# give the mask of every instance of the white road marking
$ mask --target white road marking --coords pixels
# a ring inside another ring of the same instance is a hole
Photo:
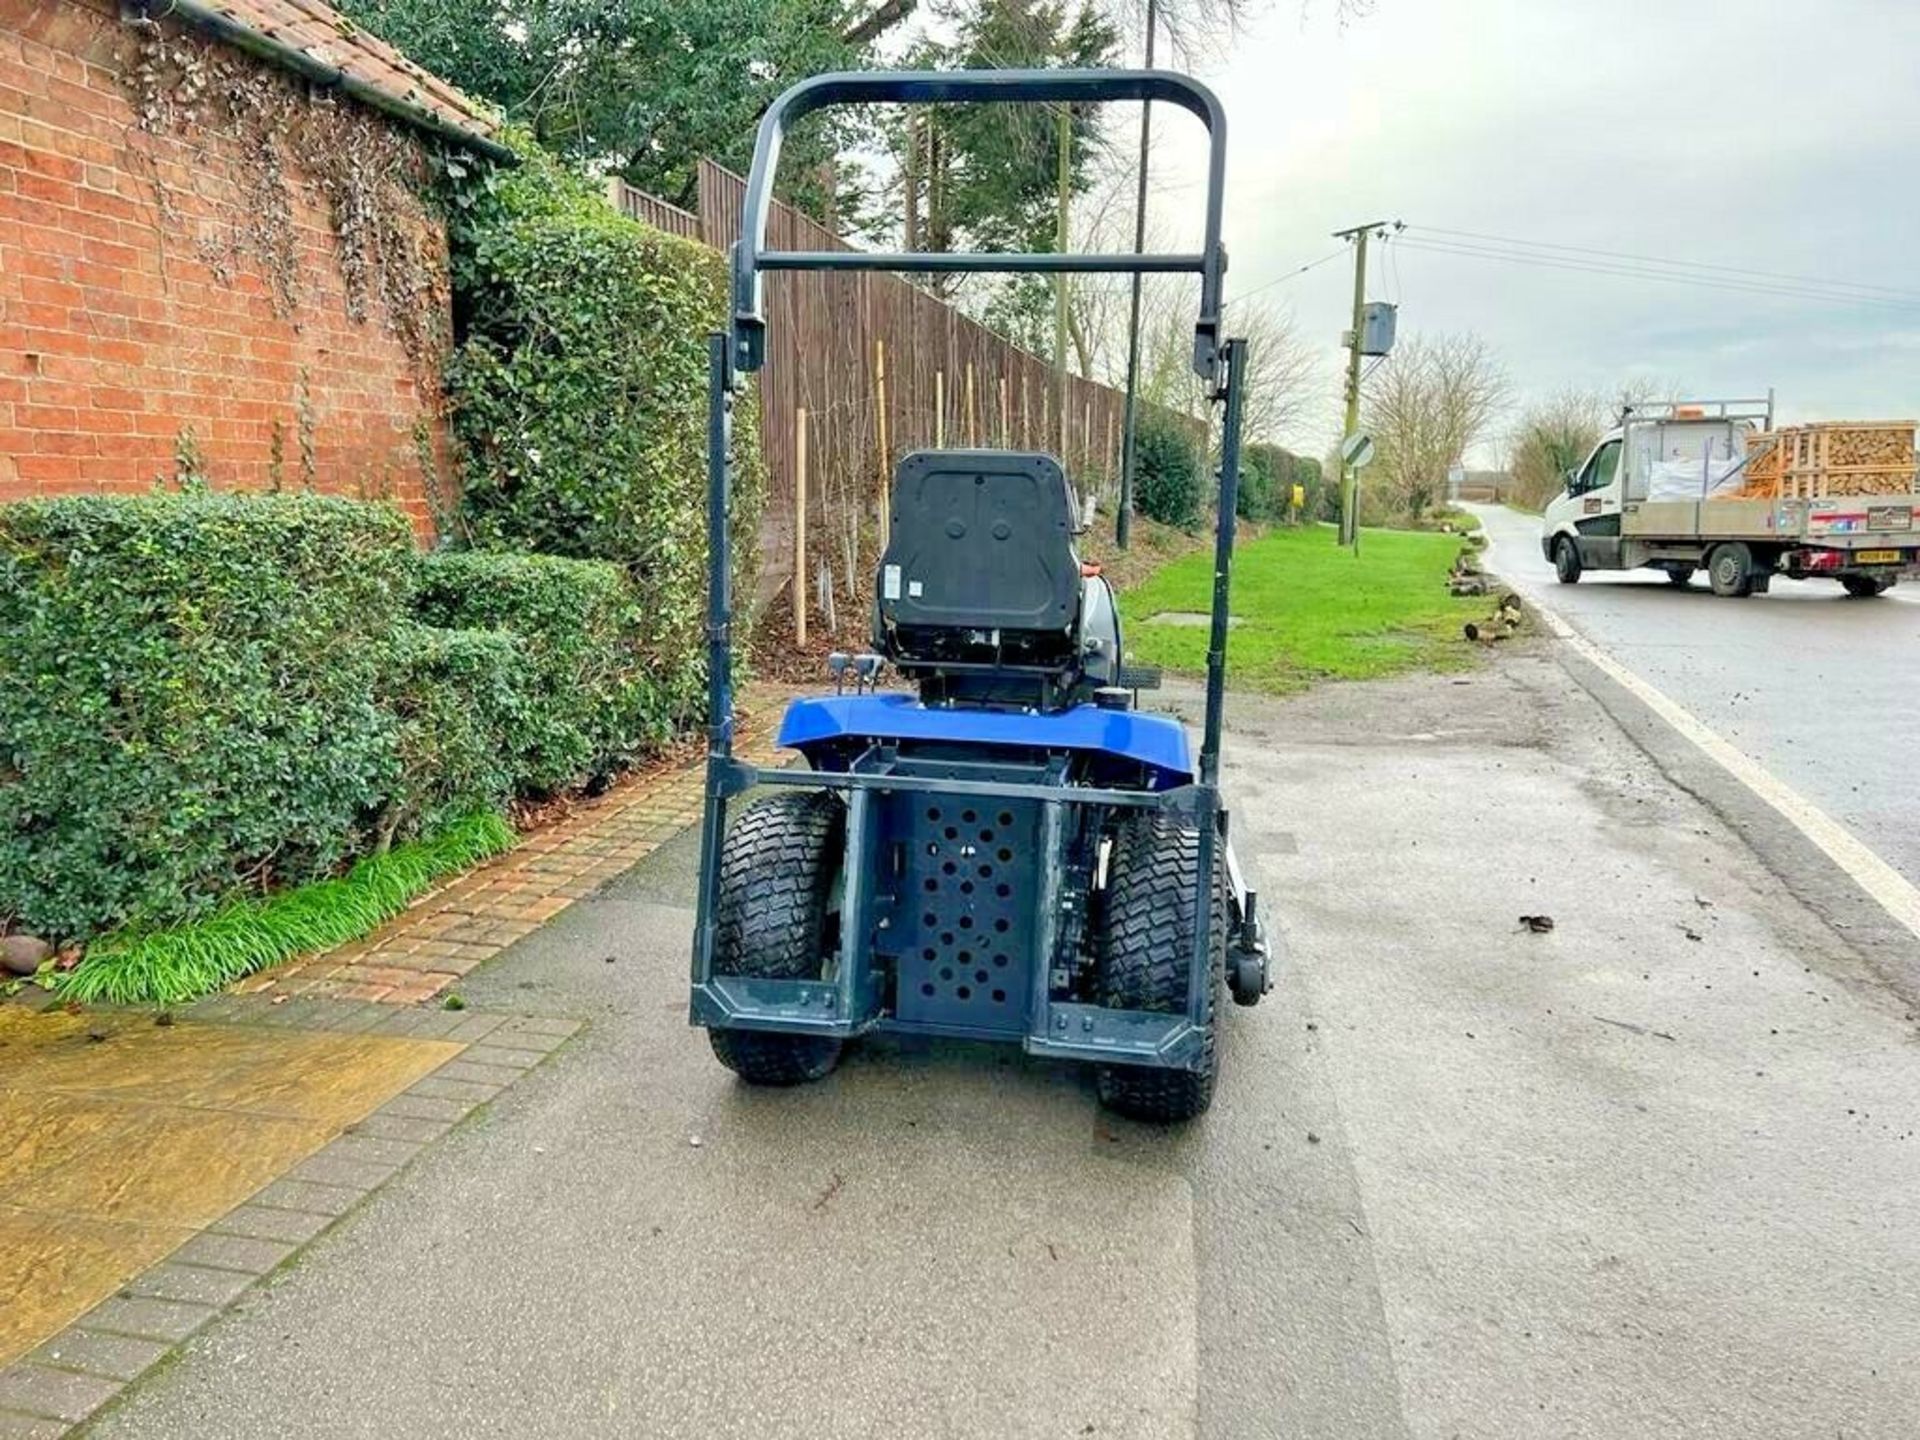
[[[1689,741],[1781,814],[1914,936],[1920,940],[1920,890],[1829,815],[1726,740],[1676,702],[1582,636],[1528,586],[1515,586],[1525,590],[1550,632],[1638,698]]]

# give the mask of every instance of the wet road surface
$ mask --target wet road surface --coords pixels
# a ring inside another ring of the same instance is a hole
[[[1679,590],[1654,571],[1587,573],[1575,586],[1560,586],[1539,549],[1540,519],[1497,506],[1473,506],[1489,534],[1488,566],[1675,701],[1827,812],[1913,883],[1920,883],[1920,585],[1901,585],[1876,600],[1853,600],[1833,581],[1777,579],[1767,595],[1733,600],[1712,595],[1701,575]]]

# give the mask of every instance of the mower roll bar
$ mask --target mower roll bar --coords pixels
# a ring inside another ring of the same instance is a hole
[[[1200,309],[1195,332],[1193,368],[1218,391],[1220,379],[1219,333],[1224,255],[1220,242],[1225,171],[1226,124],[1221,103],[1205,85],[1173,71],[1053,70],[828,73],[798,83],[779,96],[762,118],[743,201],[741,236],[733,252],[733,367],[740,371],[758,370],[764,359],[764,323],[760,277],[765,270],[832,270],[913,272],[1092,273],[1195,273],[1201,277]],[[785,133],[794,122],[817,110],[836,105],[990,103],[996,102],[1085,104],[1119,101],[1164,101],[1189,111],[1206,124],[1210,146],[1203,246],[1198,253],[959,253],[767,250],[766,238],[773,187]]]
[[[760,275],[766,270],[1064,273],[1194,273],[1200,277],[1201,292],[1192,366],[1222,406],[1212,604],[1201,751],[1192,784],[1167,792],[1121,796],[1073,785],[1044,785],[1046,824],[1057,826],[1067,805],[1113,803],[1182,811],[1198,821],[1199,839],[1187,1016],[1088,1014],[1080,1018],[1087,1030],[1116,1025],[1128,1035],[1147,1019],[1171,1028],[1145,1047],[1198,1045],[1191,1019],[1205,1013],[1211,965],[1213,880],[1224,846],[1218,788],[1231,563],[1234,547],[1246,353],[1245,339],[1221,339],[1220,318],[1225,257],[1220,242],[1225,170],[1225,114],[1211,90],[1187,77],[1168,71],[983,70],[950,72],[854,72],[823,75],[800,83],[781,95],[762,118],[743,203],[741,237],[733,249],[731,327],[710,337],[708,456],[708,756],[694,955],[695,1019],[737,1021],[741,1012],[703,1013],[701,997],[710,990],[722,836],[729,798],[762,781],[841,791],[858,801],[867,782],[851,774],[811,771],[780,778],[734,759],[731,574],[729,565],[732,415],[739,374],[760,369],[765,353]],[[1199,116],[1209,131],[1210,153],[1203,250],[1195,253],[1101,254],[951,254],[768,250],[766,237],[774,176],[787,126],[815,110],[838,104],[1036,102],[1095,103],[1164,100]],[[762,1005],[750,1012],[790,1030],[852,1034],[820,1011],[776,1012]],[[1102,1055],[1048,1033],[1027,1042],[1035,1053]],[[1043,992],[1040,1009],[1064,1029],[1075,1007],[1047,1001]]]

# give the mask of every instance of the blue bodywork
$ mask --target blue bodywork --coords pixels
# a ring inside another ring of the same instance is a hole
[[[796,700],[786,710],[777,743],[808,755],[846,740],[913,741],[1098,753],[1138,762],[1151,770],[1155,791],[1192,783],[1194,773],[1185,727],[1171,716],[1107,709],[1092,704],[1046,713],[924,706],[913,694],[872,693]]]

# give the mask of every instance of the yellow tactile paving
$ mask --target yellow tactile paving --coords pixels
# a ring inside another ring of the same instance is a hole
[[[147,1015],[34,1013],[22,1007],[0,1006],[0,1296],[0,1366],[23,1354],[366,1114],[465,1048],[455,1042],[181,1022],[163,1027]]]

